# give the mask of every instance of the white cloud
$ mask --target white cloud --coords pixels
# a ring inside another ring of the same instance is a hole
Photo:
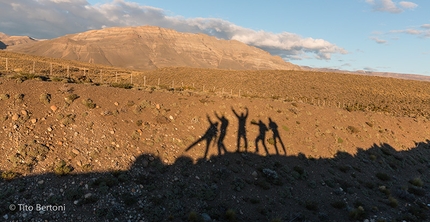
[[[422,29],[411,28],[407,29],[399,30],[392,30],[388,33],[401,33],[406,34],[413,35],[425,38],[430,38],[430,24],[425,24],[420,26]]]
[[[380,39],[376,37],[370,37],[370,39],[375,41],[376,43],[380,44],[384,44],[388,41],[381,39]]]
[[[419,6],[415,3],[406,1],[402,1],[397,4],[395,3],[391,0],[365,0],[365,2],[373,6],[373,10],[376,11],[394,13],[400,13],[404,11],[404,9],[413,9]]]
[[[349,67],[353,66],[349,63],[345,63],[340,66],[342,67]]]
[[[402,1],[399,3],[400,6],[406,9],[413,9],[417,7],[418,5],[412,2]]]
[[[335,53],[347,54],[346,50],[322,39],[306,38],[296,34],[287,32],[277,33],[262,31],[257,31],[239,26],[225,20],[214,18],[192,18],[186,19],[179,16],[167,16],[163,9],[146,6],[124,0],[115,0],[101,4],[91,5],[85,0],[15,0],[13,4],[8,0],[0,0],[0,30],[10,35],[27,35],[38,38],[52,38],[71,33],[83,32],[89,29],[98,29],[107,27],[126,26],[137,26],[150,25],[173,29],[184,32],[203,33],[224,39],[231,39],[241,41],[247,44],[261,48],[286,59],[304,59],[309,58],[309,54],[313,54],[316,58],[328,60]]]

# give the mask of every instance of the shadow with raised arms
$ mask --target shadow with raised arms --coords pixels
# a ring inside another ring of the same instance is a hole
[[[246,135],[246,121],[248,117],[249,113],[248,107],[247,109],[245,106],[245,112],[243,112],[239,114],[231,107],[232,112],[233,112],[238,119],[238,127],[237,144],[237,148],[236,152],[240,152],[241,142],[242,139],[244,142],[244,151],[247,152],[248,147],[248,143]]]

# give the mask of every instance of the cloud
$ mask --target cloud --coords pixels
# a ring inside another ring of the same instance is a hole
[[[430,38],[430,24],[424,24],[420,26],[422,28],[420,29],[412,28],[401,30],[392,30],[388,33],[400,33],[412,35],[418,36],[424,38]]]
[[[376,11],[394,13],[400,13],[404,11],[404,9],[408,9],[410,10],[415,8],[419,6],[415,3],[406,1],[402,1],[397,4],[395,3],[391,0],[365,0],[365,2],[373,6],[373,10]]]
[[[370,37],[370,39],[375,41],[376,43],[380,44],[384,44],[388,41],[381,39],[380,39],[376,37]]]
[[[0,30],[10,35],[27,35],[37,38],[51,38],[61,36],[66,34],[86,31],[90,29],[98,29],[107,27],[152,25],[172,29],[183,32],[204,33],[221,39],[236,40],[255,46],[286,59],[306,59],[311,58],[309,54],[318,59],[329,60],[334,53],[347,54],[346,50],[323,39],[318,39],[307,37],[303,37],[297,34],[285,32],[279,33],[273,33],[261,30],[257,31],[236,25],[228,21],[216,18],[184,18],[180,16],[168,16],[163,9],[142,5],[124,0],[113,0],[101,4],[91,5],[85,0],[16,0],[12,2],[8,0],[0,0]]]
[[[375,72],[379,70],[376,69],[371,67],[364,67],[363,70],[371,72]]]
[[[406,9],[413,9],[417,7],[418,5],[412,2],[402,1],[399,3],[400,6]]]

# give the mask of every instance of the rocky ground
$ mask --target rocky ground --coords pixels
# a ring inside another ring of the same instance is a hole
[[[4,157],[0,161],[0,170],[2,174],[0,193],[0,216],[7,221],[241,221],[424,221],[429,219],[430,198],[429,193],[429,123],[426,117],[401,117],[384,113],[350,110],[275,98],[243,98],[206,92],[152,88],[129,89],[70,83],[66,80],[56,82],[43,78],[21,78],[13,73],[3,73],[0,86],[0,149]],[[239,116],[247,113],[247,118],[242,122],[246,131],[239,130]],[[246,137],[241,139],[238,153],[237,142],[239,135]]]

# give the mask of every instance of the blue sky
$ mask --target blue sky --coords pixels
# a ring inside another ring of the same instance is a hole
[[[381,71],[430,75],[430,0],[397,1],[393,0],[351,0],[347,1],[331,0],[287,1],[244,1],[240,0],[230,1],[220,0],[214,1],[188,0],[184,1],[162,0],[150,0],[146,1],[130,0],[16,0],[12,3],[8,0],[0,0],[0,31],[10,35],[27,35],[37,38],[52,38],[67,34],[105,27],[124,26],[154,25],[186,32],[199,32],[225,39],[234,39],[264,49],[275,55],[279,55],[287,61],[303,66],[335,68],[354,71],[358,70]]]

